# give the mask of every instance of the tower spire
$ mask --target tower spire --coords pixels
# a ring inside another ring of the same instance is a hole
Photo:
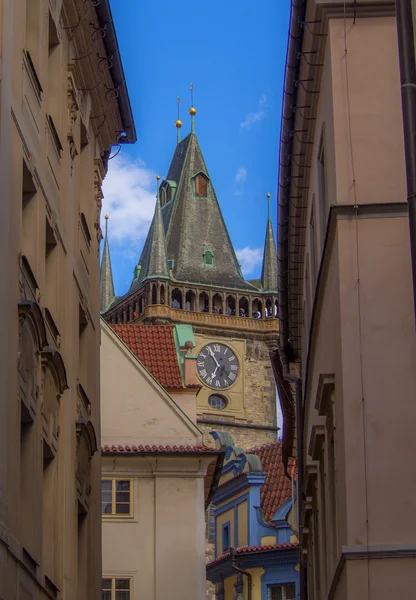
[[[267,194],[268,214],[264,250],[263,258],[262,273],[261,278],[263,291],[277,291],[277,257],[276,246],[272,222],[270,216],[270,193]]]
[[[182,122],[180,119],[180,97],[178,97],[177,100],[177,119],[175,122],[175,126],[177,129],[177,144],[179,144],[180,140],[180,129],[182,126]]]
[[[148,270],[144,277],[158,277],[169,278],[166,249],[166,245],[164,228],[161,211],[160,201],[159,186],[160,176],[157,174],[157,198],[153,223],[153,228],[149,261]]]
[[[105,232],[104,245],[100,273],[100,311],[104,312],[115,299],[114,285],[113,280],[108,237],[108,214],[105,217]]]
[[[194,104],[193,99],[193,93],[194,85],[192,82],[190,86],[191,96],[191,106],[188,112],[191,116],[191,132],[193,132],[194,134],[195,129],[194,118],[197,111],[196,110],[193,104]]]

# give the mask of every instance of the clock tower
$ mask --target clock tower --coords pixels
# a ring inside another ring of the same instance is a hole
[[[261,279],[244,280],[194,128],[195,109],[191,107],[192,132],[182,140],[178,140],[181,123],[177,120],[178,142],[166,177],[159,182],[154,216],[128,292],[123,296],[115,298],[107,234],[105,238],[101,272],[101,310],[108,323],[137,323],[144,324],[179,323],[192,325],[196,343],[193,351],[201,389],[197,396],[197,423],[204,432],[206,444],[213,444],[208,431],[215,430],[229,431],[237,445],[245,449],[276,440],[276,391],[268,352],[276,347],[278,334],[277,301],[277,264],[276,247],[270,213],[267,220]]]

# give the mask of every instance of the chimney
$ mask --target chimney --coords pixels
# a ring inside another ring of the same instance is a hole
[[[196,373],[196,357],[192,353],[193,348],[195,347],[192,341],[186,341],[185,344],[186,352],[183,359],[184,375],[184,382],[185,386],[195,385],[199,384]]]

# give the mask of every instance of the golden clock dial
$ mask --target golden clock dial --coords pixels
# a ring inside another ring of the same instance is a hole
[[[197,372],[200,379],[205,385],[214,389],[225,389],[234,384],[237,379],[239,372],[239,362],[234,352],[227,346],[221,343],[210,343],[203,347],[200,351],[197,358]]]

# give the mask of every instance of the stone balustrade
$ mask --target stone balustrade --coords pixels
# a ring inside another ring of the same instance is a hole
[[[279,318],[259,319],[244,317],[215,314],[203,312],[188,311],[181,309],[175,309],[165,305],[148,305],[141,316],[136,319],[136,323],[144,320],[160,318],[163,319],[169,319],[175,322],[185,323],[193,325],[211,326],[222,329],[234,329],[255,332],[260,332],[264,333],[271,332],[279,333]]]

